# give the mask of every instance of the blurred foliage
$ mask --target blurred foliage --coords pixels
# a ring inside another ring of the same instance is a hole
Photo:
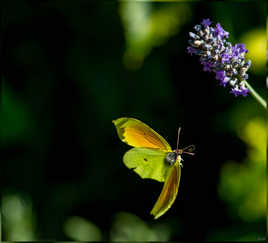
[[[265,237],[265,231],[264,222],[266,217],[267,189],[267,174],[266,170],[267,148],[267,120],[262,109],[255,109],[256,103],[250,103],[242,102],[235,105],[228,112],[221,114],[220,118],[225,117],[225,127],[229,127],[228,129],[233,130],[236,134],[246,145],[245,157],[243,161],[238,161],[230,160],[225,162],[222,166],[219,180],[218,191],[220,198],[225,201],[228,208],[228,215],[234,219],[232,225],[213,230],[207,235],[207,240],[212,241],[264,241]],[[221,121],[216,122],[218,129],[222,128]]]
[[[227,201],[230,207],[232,217],[239,217],[245,221],[253,221],[264,220],[266,213],[266,186],[267,176],[265,172],[266,164],[266,121],[259,119],[255,119],[248,122],[242,130],[238,131],[238,135],[248,146],[247,156],[245,162],[241,164],[232,161],[225,163],[222,169],[219,190],[220,195],[222,199]]]
[[[266,17],[266,88],[268,88],[268,17]]]
[[[64,231],[67,236],[71,239],[75,241],[101,241],[102,239],[102,234],[99,228],[93,223],[87,220],[80,217],[75,216],[70,218],[69,218],[65,221],[64,226]]]
[[[266,237],[262,230],[264,230],[261,224],[255,224],[257,225],[251,224],[242,224],[238,225],[236,224],[226,228],[222,228],[215,231],[209,233],[206,240],[209,242],[264,242],[266,241]]]
[[[36,230],[36,225],[35,221],[36,221],[30,198],[25,195],[21,195],[17,193],[6,193],[2,195],[2,199],[1,203],[3,219],[3,227],[2,229],[5,236],[9,241],[33,241],[37,239]]]
[[[123,59],[126,68],[133,69],[140,68],[146,56],[148,56],[151,51],[154,47],[162,45],[172,36],[178,33],[180,29],[191,17],[191,12],[188,5],[169,4],[156,8],[152,2],[132,1],[120,1],[120,14],[125,31],[126,47]]]
[[[255,72],[262,75],[265,70],[266,64],[266,54],[264,50],[266,49],[266,30],[264,29],[253,29],[253,30],[246,32],[241,38],[241,43],[245,43],[246,47],[249,51],[246,56],[246,57],[252,61],[252,65],[250,68],[250,72]],[[255,80],[248,80],[253,84]]]
[[[110,236],[110,240],[113,241],[166,241],[170,240],[171,230],[167,224],[160,223],[150,226],[136,215],[126,212],[118,212],[114,217],[113,223],[111,227]]]
[[[33,126],[29,111],[24,103],[22,99],[21,99],[13,93],[12,89],[3,81],[2,86],[1,97],[2,101],[0,109],[0,118],[1,138],[5,143],[5,145],[16,142],[20,141],[20,142],[24,141],[31,132]]]

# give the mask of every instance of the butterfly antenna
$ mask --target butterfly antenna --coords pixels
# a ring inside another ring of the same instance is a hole
[[[179,144],[179,140],[181,128],[180,126],[178,129],[178,132],[177,142],[176,149],[176,159],[177,161],[178,153],[179,153],[178,148]]]
[[[195,150],[195,146],[194,145],[190,145],[182,149],[183,153],[191,155],[195,155],[196,154],[192,152]]]

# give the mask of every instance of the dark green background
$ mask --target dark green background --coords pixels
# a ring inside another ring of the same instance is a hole
[[[264,236],[265,221],[246,223],[234,218],[228,213],[225,203],[219,198],[217,190],[221,166],[227,160],[244,161],[246,145],[236,136],[228,119],[232,116],[241,116],[241,125],[245,122],[244,117],[260,115],[263,111],[252,97],[236,98],[229,94],[229,90],[221,88],[213,74],[203,72],[197,57],[188,55],[186,51],[189,31],[204,18],[209,18],[215,23],[220,22],[230,34],[232,43],[236,43],[241,35],[248,30],[259,27],[265,28],[266,7],[262,1],[247,3],[189,3],[192,15],[176,35],[172,36],[163,44],[152,49],[141,67],[136,70],[130,70],[125,67],[122,60],[126,46],[124,27],[119,14],[119,2],[105,1],[13,1],[6,1],[3,13],[3,47],[4,61],[2,93],[9,92],[11,101],[5,103],[1,126],[3,134],[1,172],[2,170],[2,195],[9,193],[24,195],[31,199],[36,219],[36,231],[39,239],[72,240],[64,234],[62,227],[67,217],[75,215],[90,220],[102,230],[104,240],[109,240],[109,232],[116,213],[123,211],[135,214],[150,225],[155,225],[154,221],[149,213],[161,190],[162,184],[149,180],[143,180],[123,165],[122,156],[130,148],[120,141],[111,120],[124,116],[140,119],[162,135],[174,149],[176,142],[178,126],[182,126],[181,146],[195,144],[197,149],[194,157],[185,155],[178,197],[171,209],[158,220],[172,227],[171,240],[205,240],[214,230],[227,228],[234,225],[240,230],[251,231]],[[264,75],[249,72],[250,80],[254,80],[254,87],[264,95]],[[171,3],[154,3],[153,9],[162,8]],[[240,113],[233,112],[233,108],[241,105]],[[9,240],[7,236],[4,229],[3,240]],[[231,234],[223,236],[227,238],[233,238]]]

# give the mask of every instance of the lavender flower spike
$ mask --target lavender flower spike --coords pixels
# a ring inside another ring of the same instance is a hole
[[[191,32],[189,34],[190,38],[189,43],[190,45],[187,49],[189,54],[194,54],[200,56],[200,61],[203,66],[204,71],[214,72],[216,75],[216,79],[220,81],[220,85],[224,87],[228,84],[231,89],[230,93],[234,94],[236,96],[242,95],[246,97],[249,91],[245,84],[245,80],[248,79],[248,74],[245,74],[249,68],[251,64],[251,60],[245,61],[245,55],[248,51],[243,43],[239,43],[232,46],[231,42],[227,42],[228,36],[229,38],[229,33],[225,31],[218,22],[215,27],[211,27],[211,23],[210,19],[204,19],[200,25],[193,26],[195,33]]]

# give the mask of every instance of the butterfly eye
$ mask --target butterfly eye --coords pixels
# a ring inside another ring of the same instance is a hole
[[[176,157],[177,157],[175,152],[169,152],[171,153],[167,153],[166,158],[166,162],[170,165],[172,166],[176,161]]]

